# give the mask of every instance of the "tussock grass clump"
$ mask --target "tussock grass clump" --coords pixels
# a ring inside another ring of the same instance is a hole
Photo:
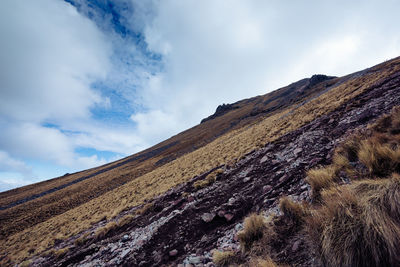
[[[289,198],[287,197],[283,197],[280,199],[279,206],[281,211],[283,212],[285,216],[290,218],[293,222],[298,223],[299,223],[303,222],[305,217],[307,216],[308,212],[305,206],[302,204],[295,202]]]
[[[346,158],[350,162],[354,162],[358,160],[358,153],[360,145],[360,141],[364,138],[361,134],[357,134],[357,135],[352,136],[352,138],[348,139],[343,143],[339,146],[336,152],[337,155],[341,155]]]
[[[374,176],[382,177],[386,176],[395,171],[398,172],[400,171],[400,147],[392,148],[388,145],[379,143],[376,138],[371,138],[361,142],[360,150],[358,152],[358,157],[361,163],[363,163],[368,169],[370,174]]]
[[[252,214],[244,220],[244,229],[240,232],[239,232],[237,236],[244,251],[248,251],[251,247],[253,243],[254,242],[262,238],[265,230],[266,230],[267,226],[265,219],[262,215]]]
[[[400,261],[400,176],[395,174],[391,178],[379,180],[368,180],[358,181],[353,184],[334,188],[323,193],[323,206],[317,210],[309,220],[308,229],[319,245],[319,249],[323,262],[328,266],[396,266]]]
[[[235,262],[235,252],[231,250],[227,250],[229,251],[215,251],[213,254],[213,263],[214,263],[218,266],[228,266],[233,263]]]
[[[322,168],[312,169],[307,172],[307,177],[306,181],[310,184],[312,197],[314,199],[319,199],[321,190],[324,189],[328,188],[334,184],[338,170],[337,170],[336,166],[330,166]]]
[[[394,135],[400,133],[400,107],[398,106],[397,106],[392,109],[391,114],[388,114],[383,116],[376,121],[371,127],[374,131],[382,133],[389,133]]]

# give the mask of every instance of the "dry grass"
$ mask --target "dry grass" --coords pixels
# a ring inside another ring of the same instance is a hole
[[[119,219],[118,223],[118,227],[123,227],[127,225],[132,223],[135,217],[134,216],[129,214],[130,215],[126,215],[120,219]]]
[[[280,200],[279,205],[280,209],[286,217],[290,218],[293,222],[298,223],[302,223],[308,214],[307,206],[305,204],[301,204],[294,201],[287,197],[282,197]]]
[[[371,126],[372,132],[354,136],[336,151],[337,154],[346,155],[348,161],[355,162],[357,166],[357,160],[368,169],[367,173],[360,167],[356,167],[351,171],[357,174],[357,178],[352,180],[350,184],[340,185],[335,183],[321,191],[321,205],[313,208],[311,214],[307,219],[307,229],[323,262],[327,266],[397,266],[400,261],[400,175],[392,172],[399,172],[399,148],[400,142],[396,126],[398,128],[399,108],[394,108],[392,113],[384,116]],[[346,160],[340,159],[332,163],[329,167],[338,168],[342,166],[348,167]]]
[[[74,245],[81,246],[87,243],[89,239],[90,235],[90,233],[86,233],[80,236],[80,237],[76,239],[74,243],[76,244]]]
[[[337,170],[336,166],[327,166],[329,167],[318,168],[309,170],[307,173],[307,177],[306,181],[310,184],[312,192],[311,192],[313,200],[317,200],[319,199],[321,190],[324,189],[328,188],[334,184],[338,170]]]
[[[368,168],[369,172],[372,176],[384,177],[395,171],[400,171],[400,147],[393,148],[386,144],[382,144],[378,142],[376,138],[370,138],[372,139],[362,141],[358,153],[358,157],[361,163],[362,163]]]
[[[333,110],[342,104],[368,89],[380,80],[398,71],[400,59],[396,59],[374,68],[368,73],[363,76],[354,78],[345,82],[298,108],[288,108],[246,127],[229,132],[210,143],[198,149],[143,175],[138,179],[133,180],[83,204],[28,228],[9,236],[0,243],[0,251],[8,252],[10,258],[14,261],[21,261],[25,256],[27,250],[37,247],[43,248],[35,251],[39,253],[52,244],[55,233],[59,232],[66,236],[74,235],[90,227],[92,223],[98,221],[105,216],[109,217],[116,210],[120,211],[143,203],[179,184],[187,181],[193,177],[225,163],[231,159],[238,158],[252,150],[256,147],[274,140],[287,133],[300,127],[318,117]],[[108,178],[113,175],[120,177],[127,177],[132,175],[133,168],[123,168],[98,176],[95,181]],[[41,209],[46,210],[42,204],[31,205],[29,210]],[[2,218],[9,218],[12,214],[8,213]],[[34,212],[29,216],[35,216]],[[21,246],[22,241],[25,246]]]
[[[309,222],[309,229],[319,246],[318,248],[323,261],[328,266],[394,266],[400,262],[400,205],[400,179],[399,175],[394,175],[390,179],[357,181],[352,184],[325,191],[323,195],[323,206],[315,211]]]
[[[118,228],[118,224],[116,222],[112,221],[113,222],[110,222],[106,225],[96,230],[95,235],[98,240],[102,239],[107,236],[110,232],[114,231]]]
[[[22,267],[27,267],[31,265],[32,261],[31,260],[28,260],[21,262],[19,266]]]
[[[62,258],[68,253],[69,249],[68,247],[64,247],[66,248],[59,249],[54,251],[54,254],[56,258],[60,259]]]
[[[198,190],[204,188],[213,184],[216,180],[219,174],[223,173],[223,171],[222,169],[218,169],[207,175],[207,176],[205,179],[197,181],[193,184],[193,187]]]
[[[217,265],[218,266],[228,266],[233,263],[235,262],[235,252],[231,250],[227,250],[229,251],[215,251],[213,254],[213,263]]]
[[[262,215],[252,214],[244,220],[244,229],[237,234],[238,239],[244,251],[248,251],[251,247],[254,242],[262,238],[267,226],[265,219]]]
[[[261,258],[252,259],[249,264],[249,266],[254,267],[276,267],[280,266],[278,265],[269,257],[265,258],[267,259],[259,259]]]

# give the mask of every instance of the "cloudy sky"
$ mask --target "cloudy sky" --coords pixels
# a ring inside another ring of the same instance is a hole
[[[0,13],[0,191],[100,165],[137,152],[198,123],[203,118],[213,113],[218,105],[265,93],[294,81],[319,73],[338,76],[359,70],[400,55],[400,22],[398,17],[399,1],[311,1],[191,0],[109,0],[2,0]]]

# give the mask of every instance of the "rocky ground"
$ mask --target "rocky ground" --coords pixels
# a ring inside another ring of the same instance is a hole
[[[243,217],[252,212],[279,212],[277,206],[280,196],[289,196],[296,200],[309,200],[309,187],[304,180],[306,171],[318,165],[329,164],[335,146],[356,129],[364,127],[383,114],[389,112],[393,106],[400,105],[400,72],[387,79],[329,114],[325,115],[265,146],[248,154],[233,166],[220,166],[222,171],[212,185],[198,190],[194,188],[193,183],[206,177],[208,173],[196,177],[191,181],[174,188],[151,202],[151,208],[134,219],[132,223],[113,231],[100,241],[90,240],[84,245],[73,245],[75,237],[56,245],[60,248],[70,245],[70,249],[62,259],[53,256],[37,258],[33,260],[33,265],[64,266],[99,266],[108,265],[143,266],[213,266],[211,259],[213,249],[239,249],[239,244],[236,239],[236,233],[242,229]],[[274,258],[279,262],[301,266],[319,265],[303,240],[294,233],[283,240],[275,250]],[[105,223],[101,221],[93,230]]]

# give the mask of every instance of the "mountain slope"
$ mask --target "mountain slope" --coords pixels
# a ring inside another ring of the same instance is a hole
[[[89,262],[155,265],[194,260],[187,256],[191,253],[209,253],[218,239],[228,232],[250,211],[264,210],[276,205],[276,197],[284,193],[293,193],[307,197],[307,188],[304,184],[304,170],[320,163],[328,163],[333,146],[340,140],[347,130],[366,125],[399,103],[399,79],[400,59],[396,58],[367,70],[340,78],[329,79],[315,84],[310,80],[303,80],[267,95],[241,101],[227,108],[220,108],[219,112],[199,125],[164,142],[149,150],[120,161],[95,169],[35,185],[0,194],[2,207],[8,207],[1,211],[3,236],[1,246],[3,264],[23,260],[53,247],[57,249],[45,257],[34,259],[37,264],[67,264],[84,261]],[[93,185],[106,188],[76,203],[72,201],[66,210],[61,200],[64,189],[66,196],[74,191],[78,199],[83,188],[93,189]],[[56,191],[11,207],[12,203],[102,170],[107,170]],[[198,183],[217,167],[222,171],[213,171],[217,182]],[[122,246],[120,240],[125,238],[125,234],[129,234]],[[48,216],[37,215],[39,209]],[[119,221],[122,217],[126,218],[123,224]],[[10,231],[16,225],[17,231]]]
[[[169,162],[180,156],[203,146],[223,134],[252,123],[260,118],[298,102],[303,101],[318,94],[333,82],[328,81],[333,77],[316,76],[309,79],[305,79],[266,95],[240,101],[234,104],[235,108],[230,112],[201,124],[179,134],[149,149],[113,163],[89,170],[28,186],[0,193],[0,213],[2,217],[1,221],[0,235],[4,237],[71,209],[93,199]],[[128,171],[121,174],[124,170]],[[21,216],[25,219],[20,220]],[[40,207],[41,211],[37,212]]]

